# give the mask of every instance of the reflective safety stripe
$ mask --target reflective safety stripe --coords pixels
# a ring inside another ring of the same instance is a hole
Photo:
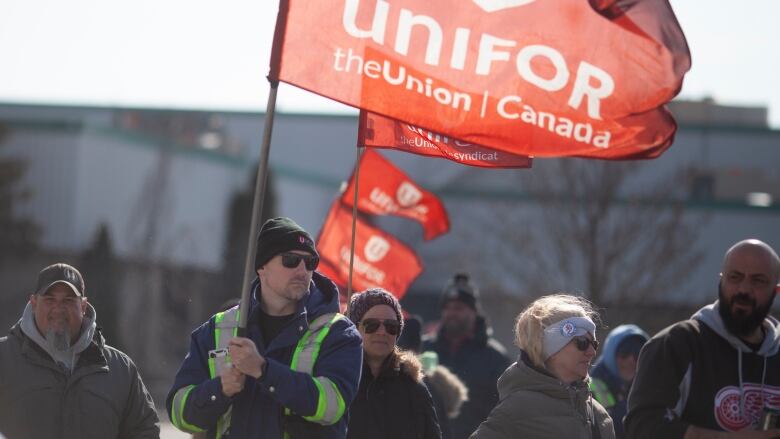
[[[345,403],[336,385],[329,379],[325,377],[313,377],[316,386],[319,392],[319,399],[316,413],[312,416],[302,417],[308,421],[324,425],[331,425],[337,422],[343,416],[345,409]]]
[[[313,370],[321,348],[322,343],[334,323],[345,317],[338,313],[329,313],[318,317],[311,323],[308,331],[298,342],[291,363],[291,369],[313,375]],[[315,414],[310,416],[302,416],[305,420],[324,425],[330,425],[336,423],[343,415],[345,411],[345,404],[338,388],[331,380],[325,377],[311,377],[319,393],[317,406]],[[292,411],[285,407],[285,414],[289,415]]]
[[[317,357],[323,340],[328,333],[331,325],[342,318],[343,315],[336,313],[328,313],[320,316],[310,323],[309,329],[299,341],[296,347],[291,363],[291,369],[301,372],[312,374]]]
[[[231,420],[232,410],[232,404],[226,412],[226,413],[219,418],[217,424],[217,429],[215,439],[219,439],[223,437],[225,433],[229,430]]]
[[[616,404],[616,400],[606,384],[603,380],[594,378],[591,381],[589,386],[595,397],[598,402],[602,404],[606,408],[611,408]]]
[[[226,311],[216,314],[215,319],[215,329],[214,333],[215,339],[215,351],[226,350],[230,339],[237,336],[239,311],[239,307],[236,306]],[[212,378],[220,376],[222,371],[231,364],[229,355],[216,356],[209,355],[209,370]]]
[[[171,411],[172,418],[171,420],[175,427],[187,433],[193,433],[204,432],[205,430],[186,422],[183,416],[184,408],[188,398],[189,394],[195,386],[191,385],[179,389],[174,396]]]
[[[222,375],[222,371],[231,366],[230,356],[226,352],[228,346],[229,340],[237,335],[239,311],[239,307],[237,306],[215,315],[215,348],[213,353],[221,352],[221,355],[209,355],[209,370],[211,378],[215,378]],[[216,431],[216,439],[222,438],[229,429],[231,421],[232,409],[231,405],[223,416],[218,419]]]

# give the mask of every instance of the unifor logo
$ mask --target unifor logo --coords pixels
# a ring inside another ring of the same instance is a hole
[[[420,201],[422,197],[422,192],[416,187],[412,184],[406,181],[402,182],[397,190],[396,197],[400,206],[404,207],[408,207],[416,205]]]
[[[517,7],[529,4],[534,2],[536,0],[473,0],[475,4],[485,11],[489,13],[498,11]]]
[[[780,387],[766,385],[762,386],[754,383],[744,383],[742,393],[737,386],[728,386],[723,388],[716,394],[714,402],[714,414],[717,422],[725,431],[738,431],[750,426],[755,425],[760,421],[764,406],[780,410]]]
[[[390,243],[382,237],[374,235],[370,238],[366,244],[364,248],[364,252],[366,260],[370,262],[377,262],[381,260],[385,257],[388,252],[390,248]]]
[[[561,331],[562,335],[566,337],[570,337],[573,336],[576,331],[576,327],[574,323],[570,321],[565,321],[561,326]]]

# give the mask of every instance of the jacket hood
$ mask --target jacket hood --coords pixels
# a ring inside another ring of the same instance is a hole
[[[420,382],[422,381],[423,377],[422,365],[414,353],[407,351],[402,351],[397,355],[395,356],[396,368],[402,373],[406,374],[415,381]]]
[[[603,363],[607,370],[614,375],[618,374],[616,358],[617,350],[623,340],[630,336],[643,336],[645,343],[649,338],[648,334],[636,325],[630,324],[622,325],[615,328],[610,332],[605,340],[603,350],[601,355],[594,364],[594,368]]]
[[[719,313],[719,300],[702,308],[693,315],[692,319],[699,320],[709,327],[738,351],[744,353],[753,353],[752,349],[745,344],[742,340],[727,330],[723,321]],[[780,347],[780,322],[769,314],[762,323],[766,333],[765,337],[757,353],[759,355],[766,357],[775,355]]]
[[[431,372],[427,376],[427,383],[431,388],[432,393],[436,393],[441,396],[441,400],[446,417],[451,419],[457,417],[464,402],[468,400],[468,390],[465,384],[445,366],[439,365]]]
[[[96,312],[93,306],[88,303],[82,324],[79,338],[71,344],[70,348],[64,351],[57,350],[51,344],[39,331],[35,323],[34,316],[31,303],[28,302],[18,325],[21,331],[29,338],[42,348],[55,362],[68,370],[72,370],[77,362],[79,356],[89,345],[92,341],[96,330]]]
[[[310,321],[317,316],[328,313],[339,312],[339,298],[338,289],[335,283],[320,273],[315,271],[312,275],[312,280],[307,293],[298,304],[296,313],[301,313],[305,310],[308,314],[308,320]],[[250,316],[259,303],[259,298],[262,293],[260,288],[259,279],[255,278],[251,285],[252,291],[250,309]]]
[[[519,390],[538,392],[542,393],[552,398],[570,400],[574,393],[588,392],[589,378],[570,384],[563,383],[557,378],[548,373],[533,366],[525,352],[521,351],[520,357],[517,362],[510,366],[501,376],[498,381],[499,398],[503,399],[510,394]]]

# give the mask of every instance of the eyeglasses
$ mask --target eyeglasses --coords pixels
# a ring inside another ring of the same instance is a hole
[[[283,266],[290,269],[297,268],[302,260],[303,260],[306,270],[310,271],[314,271],[317,267],[319,263],[319,257],[312,255],[304,255],[293,253],[281,253],[281,261]]]
[[[587,350],[590,345],[597,351],[599,346],[599,342],[595,340],[592,340],[584,336],[579,336],[573,338],[577,349],[583,352]]]
[[[398,335],[400,331],[400,324],[397,320],[391,319],[387,319],[383,320],[372,318],[366,318],[359,323],[363,326],[365,333],[370,334],[374,334],[379,328],[381,324],[385,327],[385,331],[390,335]]]

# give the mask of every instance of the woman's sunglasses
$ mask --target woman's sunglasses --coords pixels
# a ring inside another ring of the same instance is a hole
[[[595,340],[592,340],[584,336],[578,336],[573,338],[577,349],[583,352],[587,350],[589,346],[593,346],[594,350],[598,351],[599,342]]]
[[[306,270],[310,271],[314,271],[317,267],[319,262],[319,257],[312,255],[304,255],[293,253],[281,253],[281,261],[283,266],[290,269],[297,268],[303,259]]]
[[[363,326],[365,333],[370,334],[374,334],[379,328],[381,324],[385,327],[385,331],[390,335],[398,335],[400,331],[400,324],[397,320],[391,319],[387,319],[383,320],[372,318],[366,318],[359,323]]]

